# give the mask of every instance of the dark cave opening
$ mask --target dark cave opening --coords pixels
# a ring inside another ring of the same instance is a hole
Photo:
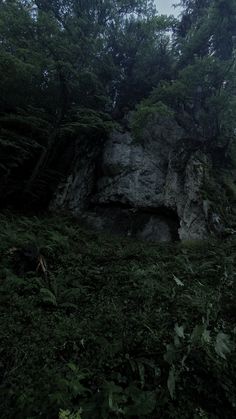
[[[179,241],[180,239],[179,235],[180,221],[177,212],[172,209],[166,207],[150,208],[141,207],[137,208],[127,204],[113,202],[108,204],[97,204],[90,207],[89,211],[85,214],[84,219],[90,227],[113,234],[121,236],[126,236],[139,238],[150,242],[169,241]]]

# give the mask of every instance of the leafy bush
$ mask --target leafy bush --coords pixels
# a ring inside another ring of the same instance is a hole
[[[131,124],[132,131],[134,135],[134,137],[137,141],[141,141],[143,138],[143,131],[147,128],[150,123],[154,125],[159,122],[160,123],[174,117],[174,112],[166,105],[160,101],[158,103],[154,104],[151,103],[150,100],[145,100],[138,105],[136,110],[133,114]]]
[[[236,340],[235,320],[236,304],[235,257],[236,243],[234,239],[223,242],[214,242],[154,245],[130,240],[111,238],[85,231],[71,219],[58,217],[27,218],[3,213],[0,218],[0,252],[1,262],[0,304],[1,320],[0,353],[1,357],[0,372],[1,376],[0,395],[2,409],[0,416],[5,419],[12,418],[89,419],[137,417],[142,418],[233,418],[236,402],[235,374],[236,370],[235,346]],[[19,276],[14,273],[14,253],[12,249],[30,241],[36,242],[47,261],[49,274],[45,277],[34,271]]]

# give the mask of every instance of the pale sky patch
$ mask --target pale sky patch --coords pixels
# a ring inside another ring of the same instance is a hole
[[[173,15],[177,18],[181,11],[181,8],[175,8],[171,5],[178,3],[178,0],[156,0],[154,1],[155,3],[158,11],[160,15],[161,14]]]

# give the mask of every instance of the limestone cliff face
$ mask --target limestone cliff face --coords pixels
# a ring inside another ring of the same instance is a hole
[[[202,198],[202,190],[204,183],[208,177],[211,164],[210,158],[201,151],[199,144],[194,144],[184,137],[184,133],[177,124],[166,120],[159,124],[150,124],[144,131],[144,140],[138,143],[129,131],[124,132],[118,131],[113,132],[104,144],[102,154],[95,149],[78,161],[64,184],[60,185],[51,208],[68,210],[77,215],[89,225],[98,229],[154,241],[167,241],[175,239],[202,239],[208,237],[208,216],[205,204]]]

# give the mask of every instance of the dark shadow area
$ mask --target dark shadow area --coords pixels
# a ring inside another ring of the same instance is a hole
[[[98,205],[91,208],[83,217],[83,221],[85,221],[88,226],[100,231],[104,231],[113,234],[121,236],[135,237],[141,239],[152,242],[167,241],[179,241],[179,235],[180,221],[176,212],[168,208],[163,207],[157,208],[136,208],[123,204],[112,203],[108,205]]]

